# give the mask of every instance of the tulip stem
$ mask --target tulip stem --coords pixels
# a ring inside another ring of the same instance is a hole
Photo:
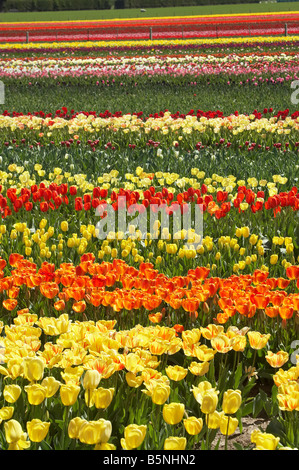
[[[229,425],[230,419],[230,414],[228,417],[227,426],[225,440],[225,450],[227,450],[228,438]]]
[[[206,418],[207,428],[206,443],[206,450],[209,450],[209,414],[207,414],[207,420]]]

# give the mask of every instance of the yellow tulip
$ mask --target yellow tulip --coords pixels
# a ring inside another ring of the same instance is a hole
[[[202,418],[197,418],[193,416],[192,416],[183,420],[184,427],[188,434],[193,435],[198,435],[201,431],[203,427],[203,422]]]
[[[10,407],[8,406],[6,407],[2,407],[0,410],[0,422],[5,421],[3,420],[8,420],[12,418],[14,411],[14,407]]]
[[[62,221],[61,224],[61,230],[65,232],[68,231],[68,222],[66,221]]]
[[[238,426],[238,419],[234,417],[228,416],[224,414],[223,414],[220,419],[220,426],[219,424],[220,432],[224,435],[229,435],[233,434],[236,430]]]
[[[29,403],[33,405],[38,405],[42,403],[46,397],[46,388],[44,387],[40,384],[31,384],[29,385],[24,387],[25,390],[27,394],[27,398]]]
[[[11,404],[16,402],[20,396],[22,391],[21,387],[18,385],[13,384],[11,385],[5,385],[3,392],[4,399],[9,403],[11,403]]]
[[[22,450],[27,448],[30,446],[30,442],[27,439],[27,434],[23,431],[20,423],[13,419],[8,421],[4,423],[5,439],[9,445],[8,450]]]
[[[213,413],[216,409],[218,402],[218,393],[214,390],[209,390],[204,393],[204,394],[202,398],[201,409],[201,410],[204,414],[208,414]]]
[[[164,421],[168,424],[174,425],[179,423],[182,419],[184,414],[185,408],[184,404],[172,402],[168,404],[164,404],[163,409],[163,417]]]
[[[79,437],[79,431],[82,425],[87,422],[86,420],[79,417],[74,417],[76,418],[72,418],[69,422],[68,429],[68,436],[72,439],[78,439]]]
[[[33,382],[41,380],[43,376],[45,363],[44,362],[41,358],[37,357],[28,357],[23,360],[23,365],[24,377],[31,382]]]
[[[202,376],[206,374],[208,372],[209,368],[209,362],[205,362],[199,363],[194,361],[190,363],[189,369],[190,371],[193,375],[198,376]]]
[[[110,421],[109,421],[102,418],[96,421],[87,421],[80,426],[78,438],[81,443],[93,445],[100,443],[107,443],[111,435],[112,430],[112,426]]]
[[[101,379],[101,374],[96,370],[87,370],[85,373],[83,381],[83,386],[85,390],[92,390],[96,389]]]
[[[224,412],[218,412],[216,409],[214,412],[207,415],[206,416],[206,423],[208,428],[211,429],[218,429],[220,425],[220,420],[223,413]]]
[[[170,366],[166,367],[165,371],[167,375],[170,379],[174,381],[178,381],[183,380],[186,376],[188,372],[188,369],[182,367],[177,365],[173,366]]]
[[[74,383],[70,382],[71,383],[61,385],[60,390],[60,397],[62,402],[64,406],[69,406],[73,405],[76,401],[80,391],[80,386]]]
[[[166,438],[164,442],[164,450],[185,450],[187,442],[186,438],[182,437],[179,437],[171,436],[167,438]]]
[[[143,378],[140,374],[140,376],[138,376],[132,372],[127,372],[125,378],[126,376],[126,381],[129,386],[133,388],[138,388],[143,382]]]
[[[287,352],[283,351],[278,351],[276,354],[271,351],[268,351],[266,356],[265,357],[265,358],[272,368],[279,368],[283,366],[288,360],[289,359],[289,355]]]
[[[224,392],[223,397],[222,408],[225,414],[233,414],[237,412],[240,407],[242,403],[242,399],[241,392],[240,390],[235,390],[229,389]]]
[[[127,426],[126,427],[124,431],[124,439],[121,439],[121,445],[123,449],[129,450],[138,448],[143,442],[145,438],[147,429],[147,427],[148,426],[144,425],[131,424]]]
[[[209,381],[205,380],[201,382],[200,382],[198,386],[192,386],[191,392],[192,390],[194,397],[195,398],[197,402],[201,404],[202,402],[203,395],[209,390],[214,390],[211,383]]]
[[[40,442],[45,439],[48,433],[50,425],[50,422],[44,422],[39,419],[34,419],[32,420],[27,422],[26,426],[29,437],[29,439],[33,442]]]
[[[108,443],[98,443],[100,444],[96,444],[94,450],[104,450],[109,451],[116,450],[116,446],[114,444]]]
[[[273,435],[269,433],[263,432],[259,430],[254,430],[251,434],[251,442],[255,444],[256,444],[256,448],[262,450],[275,450],[280,440],[280,438],[276,437]]]
[[[115,389],[114,388],[110,388],[108,389],[100,387],[92,392],[91,402],[94,404],[97,409],[106,409],[110,404],[113,398],[114,393]]]
[[[56,393],[59,388],[61,384],[60,382],[53,377],[51,376],[47,376],[42,380],[41,384],[46,390],[46,397],[48,398],[52,397]]]
[[[248,337],[251,348],[254,349],[258,350],[264,348],[266,345],[271,335],[269,334],[261,334],[260,332],[256,331],[249,331],[247,335]]]

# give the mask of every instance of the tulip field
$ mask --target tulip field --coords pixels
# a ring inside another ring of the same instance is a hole
[[[247,38],[63,42],[0,43],[0,79],[6,95],[0,110],[0,444],[1,450],[100,450],[104,451],[297,450],[299,446],[298,424],[299,402],[299,95],[298,36],[262,36]],[[244,435],[247,421],[254,422],[251,432]],[[199,214],[201,225],[196,224],[194,214]]]

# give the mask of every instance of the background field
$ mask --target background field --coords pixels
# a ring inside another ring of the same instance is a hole
[[[282,2],[278,3],[244,4],[235,5],[231,4],[227,5],[211,5],[201,6],[179,7],[157,8],[151,8],[142,13],[139,9],[84,10],[80,11],[61,11],[39,12],[10,12],[0,13],[0,22],[15,22],[38,21],[53,21],[84,20],[95,20],[125,18],[147,18],[154,17],[177,16],[215,15],[220,14],[234,14],[255,13],[282,12],[295,11],[299,10],[298,2]]]

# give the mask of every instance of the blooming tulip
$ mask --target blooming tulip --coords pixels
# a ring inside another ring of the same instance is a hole
[[[30,442],[27,439],[27,435],[22,429],[21,425],[17,420],[12,419],[4,423],[5,438],[9,446],[8,450],[22,450],[27,448],[30,446]]]
[[[53,377],[51,376],[47,376],[42,380],[41,385],[45,388],[46,392],[46,397],[49,398],[55,395],[61,384],[60,382]]]
[[[279,351],[276,354],[271,351],[268,351],[267,356],[266,354],[265,358],[272,368],[279,368],[283,366],[288,360],[289,359],[289,355],[287,352],[283,351]]]
[[[7,420],[11,419],[14,412],[14,407],[2,407],[0,410],[0,424],[3,420]]]
[[[182,367],[177,365],[173,366],[170,366],[166,367],[165,371],[167,375],[170,379],[174,381],[178,381],[183,380],[186,376],[188,372],[188,369]]]
[[[270,334],[266,334],[264,335],[259,332],[255,331],[252,331],[248,332],[248,337],[251,348],[254,349],[258,350],[264,348],[266,345],[271,335]]]
[[[259,430],[254,430],[251,434],[251,442],[255,444],[256,444],[256,448],[262,450],[275,450],[280,440],[280,438],[273,435],[269,433],[263,432]]]
[[[209,362],[203,362],[201,363],[195,362],[194,361],[189,365],[189,369],[192,374],[198,376],[202,376],[206,374],[208,372],[209,368]]]
[[[216,409],[215,411],[207,415],[206,416],[206,423],[208,428],[211,429],[218,429],[220,425],[220,420],[223,413],[224,412],[218,412]]]
[[[33,405],[38,405],[42,403],[46,397],[46,388],[44,387],[40,384],[31,384],[29,385],[24,387],[25,390],[27,394],[28,402]]]

